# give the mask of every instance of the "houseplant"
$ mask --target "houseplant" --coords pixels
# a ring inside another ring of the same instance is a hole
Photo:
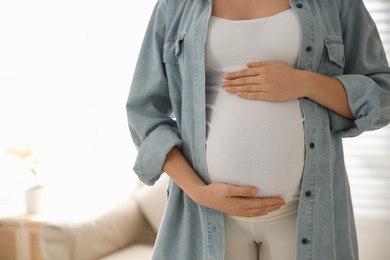
[[[30,214],[36,214],[41,212],[43,207],[43,198],[45,190],[44,186],[40,185],[38,176],[38,172],[36,168],[38,161],[33,155],[31,147],[21,150],[13,149],[8,152],[18,157],[23,161],[26,166],[28,171],[33,175],[33,182],[34,184],[30,187],[26,189],[25,194],[26,211]]]

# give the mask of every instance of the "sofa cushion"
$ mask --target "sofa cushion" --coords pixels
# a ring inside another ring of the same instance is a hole
[[[169,175],[163,174],[154,186],[150,186],[142,185],[135,190],[132,194],[136,201],[140,209],[149,223],[153,228],[155,232],[157,232],[161,222],[163,215],[166,203],[167,195],[167,187],[169,179]]]
[[[152,256],[152,253],[153,245],[149,244],[135,244],[135,245],[128,247],[111,254],[99,259],[100,260],[150,260]]]
[[[97,258],[127,246],[131,243],[137,242],[140,238],[144,238],[148,234],[152,237],[147,221],[143,216],[135,200],[131,197],[118,205],[111,210],[101,215],[94,218],[83,221],[73,221],[49,223],[41,227],[40,238],[40,243],[44,257],[49,260],[88,260]]]

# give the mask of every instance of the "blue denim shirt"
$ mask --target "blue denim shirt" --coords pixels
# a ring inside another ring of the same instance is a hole
[[[321,73],[338,79],[346,90],[350,107],[356,120],[351,121],[306,98],[301,98],[301,105],[304,116],[305,144],[305,164],[302,182],[297,224],[297,259],[338,260],[358,259],[357,241],[350,192],[343,157],[342,138],[356,136],[367,130],[379,129],[390,122],[390,71],[376,27],[361,0],[290,0],[292,9],[299,18],[302,35],[298,68]],[[151,185],[160,177],[167,153],[175,146],[179,147],[193,168],[205,183],[210,183],[206,165],[205,152],[206,125],[205,116],[205,64],[204,49],[211,10],[212,0],[159,0],[152,15],[139,56],[127,104],[128,121],[132,137],[138,149],[134,170],[144,183]],[[176,260],[224,260],[224,236],[223,213],[201,206],[192,201],[176,184],[171,181],[165,214],[155,244],[153,259]]]

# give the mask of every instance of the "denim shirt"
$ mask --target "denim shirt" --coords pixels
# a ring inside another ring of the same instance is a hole
[[[312,71],[334,77],[342,83],[348,96],[348,103],[356,120],[349,120],[306,98],[300,100],[304,118],[305,144],[305,164],[302,180],[297,225],[297,259],[346,260],[358,259],[357,240],[349,186],[343,158],[342,138],[356,136],[367,130],[379,129],[390,122],[390,72],[383,47],[374,23],[361,0],[290,0],[291,7],[299,19],[302,35],[298,69]],[[210,183],[205,156],[206,127],[205,110],[205,44],[209,19],[211,14],[212,0],[159,0],[151,17],[137,63],[127,104],[127,112],[130,131],[138,152],[134,170],[144,183],[151,185],[160,177],[167,153],[175,146],[179,147],[194,170],[205,183]],[[169,181],[166,210],[157,237],[153,254],[153,260],[224,260],[224,236],[223,213],[197,204],[188,197],[174,182]]]

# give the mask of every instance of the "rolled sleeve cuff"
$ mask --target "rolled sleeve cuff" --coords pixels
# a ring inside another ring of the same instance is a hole
[[[163,164],[165,163],[166,157],[173,147],[178,146],[180,149],[183,143],[176,133],[171,127],[166,126],[160,127],[151,132],[147,137],[142,143],[138,151],[138,153],[133,170],[135,171],[141,181],[148,185],[152,185],[158,180],[162,173]]]
[[[334,77],[342,83],[347,95],[350,108],[356,120],[350,120],[339,115],[331,110],[329,114],[330,118],[331,130],[344,137],[353,137],[359,135],[370,128],[380,117],[379,106],[379,93],[377,84],[371,78],[361,75],[342,75]]]

